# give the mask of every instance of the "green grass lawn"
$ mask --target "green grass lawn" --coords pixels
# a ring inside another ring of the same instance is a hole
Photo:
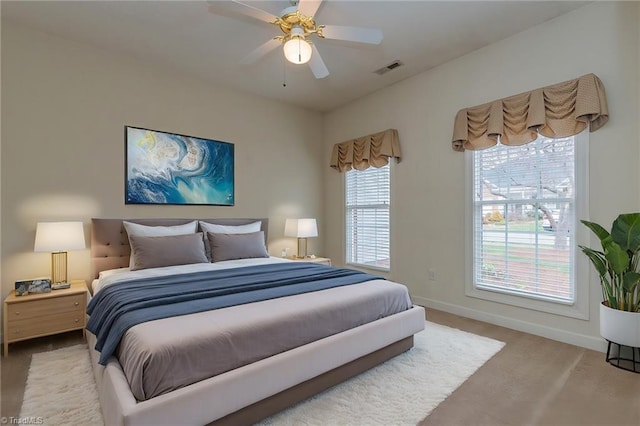
[[[536,222],[532,221],[512,221],[514,222],[509,222],[508,227],[509,231],[534,232],[537,230],[539,232],[550,232],[544,230],[542,226],[542,221],[538,221],[536,229]],[[500,223],[494,223],[484,224],[483,227],[484,230],[502,230],[506,229],[506,225],[505,221]]]
[[[507,261],[512,262],[532,263],[535,258],[535,251],[534,247],[526,244],[510,244],[508,253],[504,244],[500,243],[483,243],[483,258],[490,263],[490,257],[494,257],[500,260],[504,260],[506,253]],[[539,254],[537,264],[546,269],[551,269],[559,271],[563,273],[569,274],[569,268],[568,251],[560,250],[554,248],[538,247]],[[560,263],[565,255],[567,259],[565,263]]]

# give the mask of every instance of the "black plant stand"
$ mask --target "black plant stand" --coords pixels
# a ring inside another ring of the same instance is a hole
[[[606,357],[606,361],[615,367],[640,374],[640,347],[632,347],[619,344],[614,342],[608,341],[608,347]]]

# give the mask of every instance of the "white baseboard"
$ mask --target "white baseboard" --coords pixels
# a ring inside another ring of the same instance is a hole
[[[572,332],[529,322],[515,319],[460,306],[412,295],[413,303],[429,308],[435,309],[468,318],[540,336],[565,343],[574,345],[605,353],[607,346],[606,341],[601,338]]]

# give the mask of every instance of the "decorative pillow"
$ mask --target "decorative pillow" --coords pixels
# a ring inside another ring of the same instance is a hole
[[[131,236],[142,236],[146,237],[193,234],[196,233],[198,222],[195,220],[186,224],[171,226],[152,226],[139,224],[126,221],[122,221],[128,235],[130,244],[131,244]],[[133,266],[133,250],[130,257],[130,266]]]
[[[200,229],[206,236],[207,233],[228,234],[245,234],[261,231],[262,222],[258,221],[243,225],[224,225],[214,224],[202,221],[199,221]],[[210,245],[208,238],[205,238],[205,250],[208,258],[212,260]]]
[[[203,233],[195,233],[193,234],[152,237],[137,236],[133,235],[130,240],[134,262],[130,269],[135,270],[178,265],[209,262],[205,254],[204,248]]]
[[[206,233],[211,247],[212,258],[212,262],[216,262],[235,259],[258,258],[262,258],[269,257],[265,244],[264,234],[263,230],[258,232],[238,234],[232,234]]]

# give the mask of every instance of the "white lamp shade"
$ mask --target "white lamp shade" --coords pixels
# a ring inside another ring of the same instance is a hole
[[[310,44],[305,40],[301,37],[293,37],[286,42],[283,47],[284,57],[290,62],[296,64],[303,64],[307,63],[310,59],[312,54],[312,49]]]
[[[53,252],[85,249],[86,248],[82,222],[39,222],[37,225],[35,242],[34,247],[34,252]]]
[[[316,219],[314,218],[303,218],[299,219],[287,219],[285,223],[285,228],[284,235],[288,237],[296,237],[300,238],[317,237],[318,235]]]

